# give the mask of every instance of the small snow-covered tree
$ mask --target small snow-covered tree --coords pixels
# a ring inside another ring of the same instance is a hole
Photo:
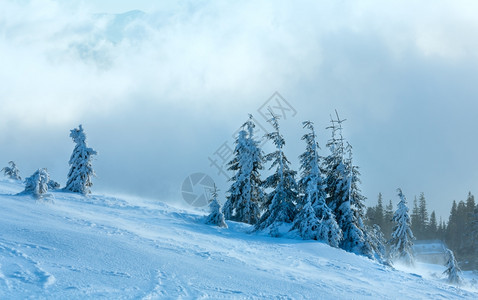
[[[210,209],[210,213],[206,219],[206,224],[214,225],[227,228],[228,227],[226,223],[225,224],[225,219],[223,214],[221,210],[221,206],[218,200],[217,201],[218,195],[218,190],[214,184],[214,187],[212,191],[212,197],[210,201],[209,207]]]
[[[85,195],[90,193],[90,188],[92,185],[92,178],[95,174],[92,165],[92,156],[97,154],[97,152],[91,148],[87,147],[86,140],[86,135],[83,130],[82,125],[79,125],[79,128],[71,130],[70,136],[76,144],[69,161],[70,168],[66,185],[65,190]]]
[[[397,190],[400,201],[397,206],[397,210],[395,212],[393,217],[393,221],[395,224],[393,231],[391,240],[389,241],[390,247],[390,256],[393,261],[399,261],[409,265],[414,265],[414,258],[412,246],[413,246],[413,240],[415,239],[411,229],[411,222],[410,217],[408,213],[409,209],[406,202],[406,199],[401,189],[397,189]]]
[[[342,237],[342,233],[331,210],[326,203],[326,198],[325,187],[321,175],[318,148],[313,123],[309,121],[303,122],[304,127],[310,131],[301,138],[306,141],[306,151],[299,156],[301,164],[301,178],[298,183],[298,187],[301,194],[298,207],[299,211],[295,218],[293,226],[291,230],[297,230],[303,239],[314,239],[324,241],[334,247],[338,247],[340,241]]]
[[[387,253],[386,245],[386,241],[384,235],[381,230],[380,226],[376,224],[372,224],[374,225],[370,228],[368,228],[365,232],[371,245],[375,252],[376,259],[380,262],[387,265],[391,265],[390,264]]]
[[[269,230],[270,235],[275,236],[279,235],[278,227],[284,223],[291,223],[295,216],[295,204],[297,200],[297,184],[295,180],[296,171],[290,169],[290,163],[283,152],[285,141],[279,130],[278,116],[274,115],[271,110],[272,117],[269,121],[273,127],[275,131],[266,134],[266,138],[272,141],[276,147],[276,151],[270,153],[265,156],[265,161],[273,161],[269,169],[276,167],[275,173],[268,177],[264,182],[264,187],[273,189],[266,197],[265,205],[266,210],[259,221],[255,226],[256,230]]]
[[[11,179],[17,180],[21,180],[22,178],[20,177],[18,168],[16,166],[15,162],[11,161],[9,163],[10,166],[5,167],[0,171],[5,173],[3,174]]]
[[[452,250],[448,249],[446,251],[446,265],[445,265],[447,269],[443,272],[444,274],[448,275],[448,277],[447,281],[452,284],[459,285],[462,281],[461,275],[461,271],[456,261]]]
[[[55,181],[50,179],[48,183],[48,189],[51,190],[59,189],[60,188],[60,184],[59,183]]]
[[[50,180],[49,175],[46,168],[43,168],[36,171],[29,177],[25,179],[25,189],[23,193],[28,194],[33,194],[36,198],[40,198],[45,194],[48,192],[48,184]]]
[[[254,139],[254,131],[255,125],[250,114],[249,119],[242,127],[238,135],[234,152],[235,156],[228,164],[230,170],[236,172],[231,179],[232,183],[223,210],[226,219],[252,224],[256,224],[260,217],[260,207],[263,203],[264,193],[261,185],[260,172],[263,168],[263,156],[262,151],[259,146],[259,142]]]

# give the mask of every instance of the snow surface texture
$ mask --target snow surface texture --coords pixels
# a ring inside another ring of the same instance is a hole
[[[431,275],[424,271],[421,275],[391,269],[370,260],[318,242],[271,237],[257,233],[249,234],[252,226],[228,221],[229,230],[204,224],[205,213],[176,209],[160,202],[133,198],[92,195],[88,197],[64,192],[52,192],[41,200],[25,195],[13,195],[23,190],[23,186],[17,182],[0,179],[0,199],[2,206],[0,213],[0,299],[83,299],[87,298],[130,299],[256,299],[260,298],[307,299],[478,299],[478,293],[468,286],[456,287],[447,284],[443,266],[436,267]]]

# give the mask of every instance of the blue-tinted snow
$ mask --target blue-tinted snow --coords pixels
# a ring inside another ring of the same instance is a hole
[[[2,180],[0,184],[0,200],[2,207],[0,211],[0,299],[44,298],[49,299],[74,299],[97,298],[120,299],[202,299],[248,299],[269,298],[292,299],[449,299],[478,298],[470,286],[456,288],[445,283],[440,267],[429,268],[425,264],[418,270],[396,271],[359,256],[329,247],[319,242],[269,237],[265,235],[247,233],[251,228],[247,225],[229,222],[229,230],[203,224],[204,213],[177,209],[156,201],[135,198],[92,195],[87,197],[69,193],[50,192],[48,197],[40,201],[27,196],[13,196],[24,187],[12,181]]]

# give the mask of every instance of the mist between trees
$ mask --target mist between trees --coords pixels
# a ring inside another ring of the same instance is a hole
[[[452,202],[448,220],[437,219],[434,209],[430,214],[424,192],[414,198],[410,216],[411,218],[411,228],[416,240],[439,240],[444,242],[454,253],[461,267],[468,270],[474,269],[478,269],[478,206],[475,202],[474,195],[469,191],[466,201]],[[394,208],[391,200],[384,204],[383,194],[379,193],[376,205],[367,208],[365,219],[365,223],[370,226],[376,224],[380,226],[386,239],[391,238],[392,230],[394,225],[392,220]]]

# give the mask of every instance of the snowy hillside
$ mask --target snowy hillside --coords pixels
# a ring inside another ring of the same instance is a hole
[[[85,197],[69,193],[51,192],[47,200],[37,201],[29,196],[12,196],[23,189],[21,184],[1,179],[0,184],[0,200],[2,207],[0,214],[0,299],[46,298],[51,299],[73,299],[96,298],[122,299],[141,298],[146,299],[251,298],[310,299],[394,299],[399,298],[420,299],[477,299],[478,293],[449,286],[438,276],[433,280],[418,275],[393,270],[361,257],[316,242],[274,238],[248,233],[249,226],[228,221],[229,230],[202,224],[204,215],[196,212],[180,210],[155,201],[129,198],[125,199],[96,195]]]

